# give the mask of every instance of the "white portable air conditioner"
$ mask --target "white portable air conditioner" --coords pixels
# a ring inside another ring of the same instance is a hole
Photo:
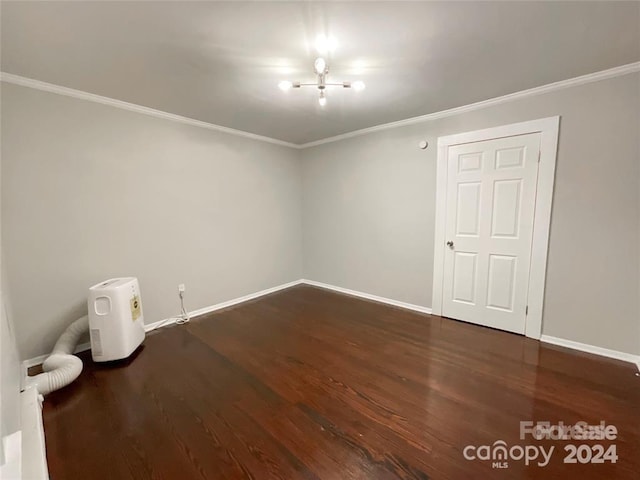
[[[91,346],[93,360],[97,362],[111,361],[126,358],[142,343],[145,337],[144,322],[138,280],[132,277],[125,278],[115,278],[105,281],[93,286],[89,289],[88,311]]]

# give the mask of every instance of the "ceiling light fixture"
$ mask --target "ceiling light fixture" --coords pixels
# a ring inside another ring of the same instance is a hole
[[[325,106],[327,101],[326,98],[324,91],[325,90],[321,90],[320,92],[318,101],[320,106],[323,107]]]
[[[314,64],[314,68],[317,75],[322,75],[325,73],[326,67],[326,62],[322,57],[318,57],[315,61]]]
[[[359,80],[353,82],[347,81],[339,83],[331,83],[327,82],[327,77],[329,72],[329,68],[326,60],[322,57],[317,57],[314,63],[314,71],[317,77],[316,83],[308,83],[294,82],[283,80],[278,85],[281,90],[285,91],[294,88],[299,88],[308,86],[315,87],[319,90],[319,94],[318,101],[320,106],[325,106],[327,102],[326,94],[325,91],[327,87],[332,87],[336,86],[346,88],[351,88],[356,91],[362,91],[365,87],[364,82]]]

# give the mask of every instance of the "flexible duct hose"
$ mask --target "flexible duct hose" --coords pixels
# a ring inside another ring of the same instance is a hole
[[[82,361],[73,354],[80,337],[89,330],[88,317],[83,316],[72,323],[63,333],[57,341],[51,354],[44,362],[42,366],[44,373],[31,377],[27,377],[27,385],[31,386],[35,386],[42,395],[46,395],[71,383],[80,375],[83,367]]]

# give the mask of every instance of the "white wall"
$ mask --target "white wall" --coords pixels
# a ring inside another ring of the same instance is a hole
[[[5,287],[3,279],[0,289],[0,439],[21,429],[20,418],[20,384],[21,366],[19,361],[12,322],[10,316]],[[4,461],[2,457],[2,445],[0,445],[0,465]]]
[[[305,278],[423,306],[431,307],[434,239],[436,144],[439,136],[557,115],[561,118],[543,326],[544,334],[630,353],[640,353],[640,306],[638,301],[640,248],[640,120],[640,77],[636,73],[616,78],[523,99],[454,116],[351,138],[303,150],[303,234]],[[418,140],[428,139],[430,146],[425,152],[417,148]]]
[[[21,429],[20,386],[21,365],[18,356],[14,330],[12,321],[10,305],[8,301],[7,288],[4,265],[4,257],[0,244],[0,443],[7,436]],[[0,466],[7,462],[2,444],[0,444]]]
[[[187,283],[187,307],[192,310],[303,277],[427,307],[431,305],[435,195],[435,147],[438,136],[556,115],[562,116],[551,235],[543,334],[631,353],[640,353],[640,215],[639,74],[632,74],[423,123],[379,132],[298,151],[17,86],[2,83],[3,239],[21,357],[26,358],[47,352],[65,325],[85,311],[86,288],[109,276],[136,275],[141,279],[145,319],[149,322],[177,314],[176,284]],[[432,147],[419,151],[417,141],[427,139]]]
[[[301,164],[296,150],[41,91],[2,83],[2,238],[20,355],[24,359],[49,352],[58,336],[71,321],[86,313],[87,288],[112,276],[137,276],[140,281],[145,320],[147,324],[179,313],[177,284],[186,283],[186,306],[190,311],[301,278],[302,271],[300,186]]]

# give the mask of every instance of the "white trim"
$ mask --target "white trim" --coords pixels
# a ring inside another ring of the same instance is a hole
[[[198,120],[127,102],[82,91],[44,82],[37,80],[8,73],[0,72],[0,81],[44,91],[101,104],[159,118],[229,134],[278,145],[293,148],[300,148],[295,144],[265,136],[255,134]]]
[[[203,315],[242,303],[285,289],[301,284],[304,280],[296,280],[291,282],[253,293],[227,301],[195,310],[188,313],[191,318]],[[170,317],[170,318],[145,325],[145,331],[149,332],[161,325],[164,326],[171,325],[175,323],[178,317]]]
[[[616,359],[636,364],[640,372],[640,355],[636,355],[572,341],[542,334],[539,338],[540,341],[556,345],[597,355]],[[296,283],[300,283],[333,291],[340,293],[394,306],[422,313],[436,315],[430,308],[407,303],[366,293],[311,280],[303,279]]]
[[[305,279],[300,282],[301,283],[325,289],[334,291],[348,295],[357,297],[406,309],[427,314],[432,314],[432,309],[427,307],[417,305],[399,301],[366,293],[332,285],[315,281]]]
[[[442,315],[442,301],[446,210],[447,166],[448,148],[454,145],[533,133],[541,133],[540,158],[537,185],[530,272],[528,291],[528,313],[524,332],[527,337],[539,339],[542,331],[542,321],[551,212],[555,174],[559,125],[560,117],[556,116],[481,130],[446,136],[438,138],[436,210],[434,261],[433,294],[432,306],[434,314]]]
[[[434,314],[431,308],[395,300],[316,281],[305,279],[301,279],[280,285],[221,303],[195,310],[189,313],[192,318],[226,308],[298,285],[304,284],[333,291],[344,294],[378,302],[425,314]],[[549,336],[543,334],[539,339],[545,342],[622,360],[637,363],[640,371],[640,356],[615,351]],[[23,367],[28,369],[32,366],[39,365],[46,359],[48,355],[43,355],[23,361]],[[175,317],[145,325],[145,331],[152,331],[156,326],[166,322],[165,326],[175,323]],[[90,343],[79,344],[74,353],[77,353],[90,349]]]
[[[563,80],[549,84],[474,103],[441,111],[397,121],[366,128],[298,145],[298,148],[304,149],[380,131],[411,125],[457,115],[505,103],[511,101],[547,93],[567,88],[586,84],[617,77],[640,71],[640,61],[629,64],[569,79]]]
[[[434,234],[433,292],[432,295],[432,309],[435,315],[442,315],[442,280],[444,277],[444,250],[434,246],[441,245],[445,242],[446,230],[445,226],[446,214],[446,196],[447,174],[446,164],[440,165],[441,159],[447,159],[447,147],[444,145],[438,145],[437,150],[436,183],[436,200]],[[445,188],[438,188],[441,184]]]
[[[191,318],[192,318],[252,300],[269,294],[301,284],[305,281],[301,279],[283,284],[220,303],[195,310],[188,313]],[[152,331],[160,326],[166,326],[175,324],[178,317],[171,317],[166,319],[157,321],[149,324],[145,324],[145,331],[148,332]],[[24,374],[26,377],[26,369],[43,363],[50,354],[45,354],[22,361]],[[73,353],[78,353],[91,349],[90,343],[84,343],[77,346]]]
[[[43,397],[40,395],[35,387],[30,387],[21,393],[21,401],[22,409],[21,413],[22,429],[22,447],[23,451],[22,460],[22,474],[24,479],[33,479],[44,480],[49,479],[46,455],[46,448],[43,419],[42,414],[42,403]]]
[[[32,358],[27,359],[22,362],[23,374],[25,378],[28,375],[27,370],[32,367],[40,365],[50,356],[50,352],[49,354],[40,355]],[[74,350],[74,354],[80,353],[87,350],[91,349],[90,342],[85,342],[87,343],[78,344]]]
[[[297,144],[226,127],[118,100],[44,82],[0,71],[0,81],[103,104],[156,117],[253,139],[296,149],[303,149],[334,142],[375,132],[406,126],[452,116],[489,107],[511,101],[551,92],[563,89],[617,77],[640,71],[640,61],[564,80],[466,105],[393,122],[378,125],[302,144]]]
[[[572,349],[627,362],[634,363],[640,371],[640,356],[624,352],[604,348],[588,344],[581,343],[547,335],[541,335],[540,341],[551,344]]]
[[[220,303],[205,307],[189,312],[189,316],[192,318],[210,313],[252,300],[282,290],[301,284],[305,284],[339,292],[345,294],[362,298],[422,313],[431,314],[432,310],[430,308],[407,303],[383,297],[310,280],[304,279],[300,279]],[[178,317],[172,317],[161,320],[145,325],[145,331],[148,332],[152,331],[160,326],[164,327],[175,324]],[[31,358],[22,362],[25,378],[26,376],[26,369],[43,363],[50,354],[46,354]],[[84,343],[77,346],[74,353],[79,353],[90,349],[90,343]]]
[[[14,479],[19,479],[23,478],[22,473],[22,464],[23,460],[22,449],[22,434],[21,429],[5,436],[1,439],[0,450],[0,479],[5,479],[9,480]]]

